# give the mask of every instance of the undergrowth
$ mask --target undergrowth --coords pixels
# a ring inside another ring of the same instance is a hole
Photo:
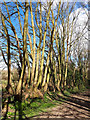
[[[34,98],[32,99],[28,98],[21,103],[17,101],[12,104],[11,103],[9,104],[10,110],[7,115],[7,119],[5,120],[18,120],[20,115],[21,115],[24,120],[27,116],[27,118],[31,118],[40,114],[44,112],[47,112],[48,108],[51,108],[56,106],[57,105],[61,104],[61,103],[65,101],[61,98],[59,96],[57,100],[57,94],[60,94],[57,92],[50,92],[49,91],[50,95],[46,93],[45,92],[44,97],[43,99],[39,98]],[[86,88],[85,86],[81,86],[83,87],[80,89],[77,88],[79,87],[75,87],[72,89],[67,89],[63,91],[64,95],[68,96],[69,98],[70,94],[73,94],[81,92],[87,89]],[[13,101],[13,96],[12,99]]]
[[[37,115],[38,115],[43,112],[47,112],[47,109],[50,108],[51,108],[57,105],[57,104],[61,104],[62,102],[61,101],[53,100],[51,99],[47,93],[45,95],[44,93],[44,98],[42,99],[38,98],[30,99],[30,98],[26,100],[21,103],[17,101],[18,102],[14,102],[16,103],[12,105],[13,104],[8,105],[10,106],[10,110],[7,115],[7,119],[5,120],[14,120],[15,112],[16,110],[16,116],[15,120],[18,120],[19,118],[20,112],[22,114],[22,118],[25,119],[26,117],[30,118],[28,117],[33,117]]]

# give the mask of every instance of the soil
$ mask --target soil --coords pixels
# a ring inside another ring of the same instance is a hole
[[[65,102],[60,105],[55,107],[51,109],[50,107],[47,111],[48,112],[45,112],[41,114],[37,115],[39,116],[32,117],[35,118],[59,118],[64,119],[62,118],[66,119],[65,118],[73,119],[78,120],[76,119],[80,120],[84,120],[82,119],[86,120],[90,120],[90,90],[87,91],[83,92],[85,93],[76,94],[73,94],[67,99],[64,98]]]
[[[53,108],[49,108],[48,107],[47,112],[40,113],[40,114],[35,116],[32,118],[33,117],[27,118],[24,119],[27,120],[34,120],[35,117],[35,120],[39,120],[39,118],[43,120],[43,118],[47,118],[45,119],[48,120],[48,118],[60,118],[57,120],[61,119],[60,120],[64,119],[68,119],[68,120],[72,119],[77,120],[90,120],[90,89],[87,90],[87,91],[77,94],[72,94],[68,97],[66,97],[68,96],[64,97],[60,95],[57,95],[57,98],[55,95],[54,99],[56,99],[60,101],[64,100],[66,101],[61,104],[59,104]],[[61,98],[62,98],[62,100],[58,99]],[[12,112],[14,112],[13,110]]]

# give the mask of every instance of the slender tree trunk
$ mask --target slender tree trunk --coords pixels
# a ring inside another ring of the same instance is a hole
[[[25,71],[26,61],[26,56],[27,58],[26,53],[27,46],[26,43],[27,36],[28,22],[28,11],[29,3],[27,2],[25,2],[25,14],[24,27],[23,41],[23,59],[22,68],[21,77],[20,77],[18,85],[16,90],[16,94],[20,94],[21,92],[23,81]]]
[[[32,8],[32,4],[30,0],[30,8],[31,16],[31,20],[33,32],[33,60],[32,69],[31,80],[32,88],[33,86],[34,80],[35,68],[35,55],[36,47],[35,49],[36,43],[35,33],[34,22]]]
[[[11,61],[10,48],[10,39],[7,28],[6,27],[3,16],[2,17],[2,22],[4,29],[7,39],[7,59],[8,63],[7,61],[8,71],[8,79],[7,88],[9,93],[12,93],[11,87],[12,89],[11,82]]]

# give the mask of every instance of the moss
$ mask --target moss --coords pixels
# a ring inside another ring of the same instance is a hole
[[[78,87],[74,87],[73,89],[67,89],[68,92],[69,90],[69,92],[74,94],[79,92],[79,91]]]
[[[64,92],[65,95],[70,96],[70,92],[66,90]]]

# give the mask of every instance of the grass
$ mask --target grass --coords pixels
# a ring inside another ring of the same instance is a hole
[[[77,86],[72,89],[68,89],[64,91],[66,95],[69,95],[70,93],[74,94],[82,92],[86,90],[88,88],[86,86],[82,84],[80,88],[80,90]]]
[[[11,111],[15,111],[15,106],[16,108],[17,112],[16,113],[16,120],[18,120],[20,106],[21,104],[22,110],[22,115],[23,113],[22,117],[25,118],[25,116],[28,117],[33,117],[39,115],[40,113],[47,112],[49,107],[50,108],[51,108],[56,106],[62,103],[61,100],[62,101],[64,102],[64,100],[60,98],[59,99],[59,100],[57,100],[53,99],[53,95],[56,99],[57,95],[54,93],[52,92],[50,93],[52,97],[51,99],[47,93],[45,95],[44,93],[44,98],[42,99],[39,98],[31,99],[28,98],[27,100],[22,102],[23,103],[16,102],[16,106],[12,105],[14,104],[10,104],[10,109],[11,109],[8,113],[8,118],[5,120],[14,120],[14,115],[15,113]],[[64,91],[64,94],[68,96],[70,96],[71,93],[76,93],[80,92],[78,88],[79,87],[75,87],[72,89],[68,89]],[[85,87],[82,87],[82,90],[85,90]],[[59,101],[60,99],[61,101]]]
[[[47,96],[49,95],[45,94],[44,97],[44,99],[37,99],[28,106],[30,107],[27,107],[24,111],[24,112],[27,116],[28,117],[32,117],[36,115],[38,115],[43,112],[46,112],[48,108],[49,108],[53,107],[57,105],[57,101],[55,100],[51,101]],[[61,104],[61,102],[58,102],[58,104]]]
[[[70,96],[70,92],[66,90],[64,91],[64,95],[69,96]]]
[[[90,89],[90,85],[87,85],[86,88],[89,89]]]
[[[50,97],[47,95],[47,92],[44,96],[44,99],[42,99],[36,98],[32,100],[28,100],[21,103],[23,118],[25,118],[25,116],[28,117],[33,117],[37,115],[38,115],[43,112],[47,112],[48,108],[51,108],[57,105],[63,103],[61,102],[56,100],[52,100],[48,98]],[[5,120],[14,120],[14,115],[15,113],[11,111],[15,111],[15,106],[11,104],[10,105],[10,109],[11,109],[8,113],[8,118]],[[16,110],[17,108],[16,116],[17,116],[16,120],[18,119],[19,112],[18,112],[20,107],[20,103],[18,102],[16,102]]]
[[[78,87],[74,87],[73,89],[69,89],[69,92],[74,94],[79,93],[79,91]]]

